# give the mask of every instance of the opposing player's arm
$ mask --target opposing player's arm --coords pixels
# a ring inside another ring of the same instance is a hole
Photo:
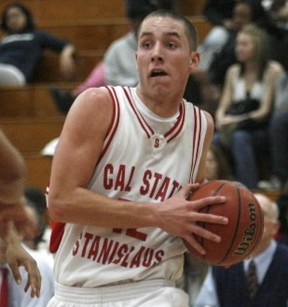
[[[24,160],[20,154],[7,138],[4,133],[0,129],[0,167],[1,171],[0,180],[0,203],[7,204],[13,204],[18,201],[22,196],[26,171]]]

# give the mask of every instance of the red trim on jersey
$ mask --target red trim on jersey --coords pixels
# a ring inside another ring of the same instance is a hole
[[[112,100],[113,104],[113,110],[111,123],[107,131],[104,142],[102,151],[99,157],[98,161],[98,163],[101,159],[105,154],[108,148],[112,141],[117,129],[119,123],[120,117],[120,113],[119,102],[114,88],[112,87],[106,86],[106,88]]]
[[[50,240],[49,246],[49,250],[51,253],[55,253],[58,249],[60,245],[63,236],[65,225],[65,223],[60,222],[52,221],[52,228]]]
[[[201,110],[197,107],[193,107],[194,117],[195,121],[194,122],[193,144],[192,161],[190,176],[190,182],[192,182],[195,169],[197,163],[197,159],[199,159],[200,142],[201,138],[202,123]]]
[[[185,120],[185,118],[186,110],[184,106],[184,102],[182,102],[179,109],[179,115],[175,124],[169,131],[164,134],[165,139],[166,137],[167,143],[168,143],[179,135],[182,130]]]
[[[123,87],[123,90],[129,103],[129,104],[134,112],[141,126],[149,139],[154,133],[153,129],[149,126],[145,119],[136,107],[135,103],[132,97],[130,90],[128,92],[128,88],[127,87]]]
[[[152,128],[146,121],[142,114],[139,112],[132,97],[131,92],[127,87],[124,87],[123,89],[125,93],[127,99],[140,124],[145,132],[149,138],[156,133],[154,131]],[[178,136],[180,133],[183,127],[185,118],[185,112],[184,103],[182,102],[179,109],[179,115],[176,122],[171,129],[170,129],[163,135],[166,139],[167,143]]]

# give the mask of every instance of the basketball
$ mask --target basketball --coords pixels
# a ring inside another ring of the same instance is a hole
[[[198,236],[194,235],[196,239],[206,251],[205,255],[200,254],[184,240],[184,242],[189,252],[205,260],[212,265],[228,267],[241,261],[248,257],[261,240],[264,226],[263,213],[257,200],[250,190],[238,183],[224,180],[213,180],[203,185],[190,196],[190,200],[197,200],[209,196],[215,196],[217,195],[226,197],[226,202],[223,204],[208,206],[199,211],[212,214],[224,216],[229,219],[229,223],[225,225],[201,222],[197,223],[202,227],[218,235],[222,238],[221,242],[217,243]]]

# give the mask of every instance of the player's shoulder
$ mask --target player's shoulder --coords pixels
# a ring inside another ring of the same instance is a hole
[[[90,88],[84,91],[78,96],[73,104],[71,109],[75,108],[88,111],[89,112],[98,112],[109,109],[111,106],[112,99],[106,87],[100,87],[96,88]]]
[[[99,125],[104,128],[109,124],[113,115],[114,106],[112,98],[109,93],[108,89],[105,87],[101,87],[99,88],[91,88],[84,91],[79,95],[77,97],[69,111],[66,118],[66,122],[75,123],[79,125],[83,125],[100,129]]]

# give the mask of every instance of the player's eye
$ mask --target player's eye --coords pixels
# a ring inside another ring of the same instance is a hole
[[[166,44],[169,49],[176,49],[177,47],[176,43],[172,42],[169,42]]]
[[[152,45],[153,44],[149,41],[146,41],[141,43],[141,47],[145,49],[150,49]]]

